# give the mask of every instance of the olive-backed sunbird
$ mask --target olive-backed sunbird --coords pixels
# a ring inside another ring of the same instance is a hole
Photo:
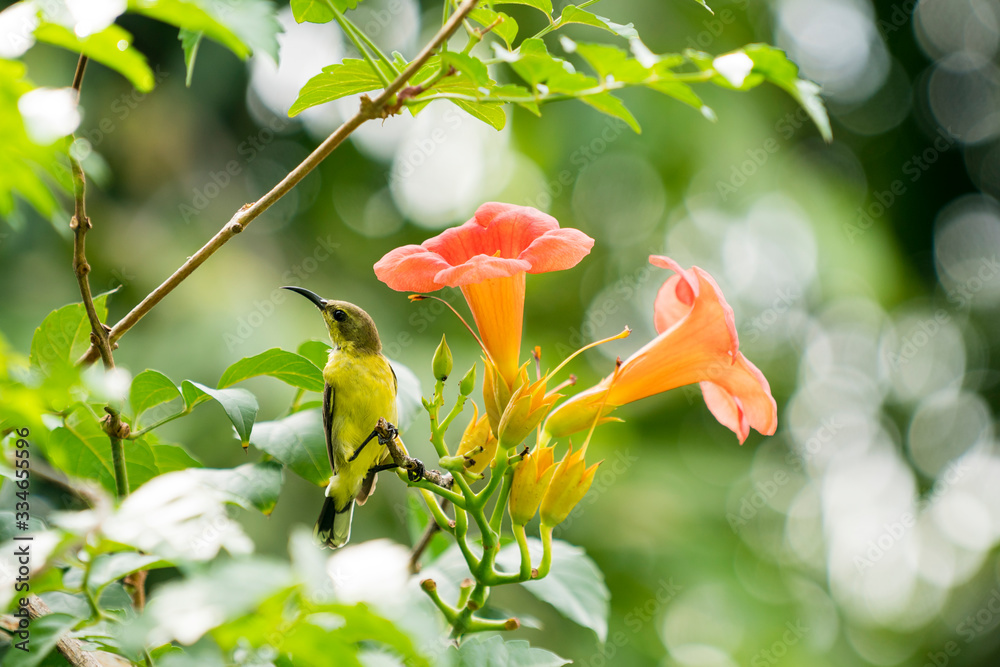
[[[326,498],[315,528],[315,536],[324,545],[333,548],[341,547],[349,540],[354,504],[363,504],[374,490],[377,472],[393,467],[387,449],[369,441],[375,436],[375,428],[380,417],[395,425],[397,417],[397,378],[388,360],[382,353],[382,346],[374,321],[362,308],[347,302],[324,299],[309,290],[299,287],[284,287],[308,298],[320,309],[333,344],[323,375],[325,383],[322,412],[327,451],[333,474],[326,490]]]

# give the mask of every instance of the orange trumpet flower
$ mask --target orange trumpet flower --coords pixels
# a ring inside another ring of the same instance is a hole
[[[560,227],[555,218],[533,208],[500,203],[486,203],[479,208],[472,219],[418,245],[409,245],[394,249],[374,265],[377,278],[396,291],[431,292],[447,286],[460,288],[470,307],[486,351],[509,387],[513,387],[517,375],[522,331],[526,273],[541,273],[571,268],[590,252],[595,240],[578,230]]]
[[[654,305],[654,322],[659,336],[623,362],[617,371],[589,389],[573,397],[550,414],[544,429],[553,437],[571,434],[589,427],[602,411],[601,418],[618,406],[685,385],[699,383],[707,406],[719,422],[736,433],[742,445],[751,427],[765,435],[773,435],[777,426],[777,409],[766,378],[739,350],[733,312],[713,278],[698,266],[685,270],[667,256],[650,256],[650,263],[676,272],[661,287]]]

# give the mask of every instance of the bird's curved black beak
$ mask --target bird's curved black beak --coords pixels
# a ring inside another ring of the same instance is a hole
[[[283,286],[282,289],[286,289],[297,293],[307,298],[321,310],[325,307],[327,301],[315,293],[305,288],[294,286]]]

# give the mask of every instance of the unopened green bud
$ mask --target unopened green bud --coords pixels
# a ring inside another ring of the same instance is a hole
[[[435,379],[444,382],[451,373],[453,366],[453,357],[444,335],[440,343],[435,352],[432,363],[432,369]]]
[[[476,365],[474,364],[462,379],[459,385],[459,390],[462,396],[469,396],[475,388],[476,374]]]

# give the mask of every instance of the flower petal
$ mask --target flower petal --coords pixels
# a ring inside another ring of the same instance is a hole
[[[531,265],[530,273],[542,273],[552,271],[565,270],[573,267],[589,254],[595,242],[592,238],[576,229],[568,228],[561,228],[546,233],[536,239],[519,255],[519,259],[528,261]]]
[[[661,334],[668,330],[690,313],[694,302],[694,295],[688,282],[684,280],[681,274],[677,274],[667,279],[661,287],[654,302],[654,323],[657,333]]]
[[[431,292],[440,288],[444,285],[435,281],[435,276],[443,270],[449,268],[448,263],[438,254],[428,251],[425,247],[417,245],[407,245],[392,250],[374,265],[374,271],[378,279],[395,291]]]
[[[744,443],[749,434],[750,426],[739,400],[720,386],[704,380],[700,385],[706,405],[715,417],[719,423],[736,433],[740,444]]]
[[[439,254],[452,265],[456,266],[478,255],[496,256],[498,252],[500,258],[515,259],[539,237],[560,227],[555,218],[533,208],[492,202],[483,205],[478,209],[473,219],[457,227],[446,230],[436,237],[426,240],[424,247]]]
[[[439,271],[434,279],[437,284],[455,287],[470,285],[497,278],[507,278],[526,271],[531,266],[522,260],[484,255],[478,255],[469,259],[457,266],[447,266]]]
[[[777,428],[777,410],[776,403],[771,393],[768,381],[761,371],[741,353],[737,353],[736,361],[719,386],[739,401],[739,406],[749,425],[763,435],[773,435]],[[718,416],[706,394],[706,404]],[[730,426],[720,418],[720,423]],[[704,394],[704,382],[702,386]]]

